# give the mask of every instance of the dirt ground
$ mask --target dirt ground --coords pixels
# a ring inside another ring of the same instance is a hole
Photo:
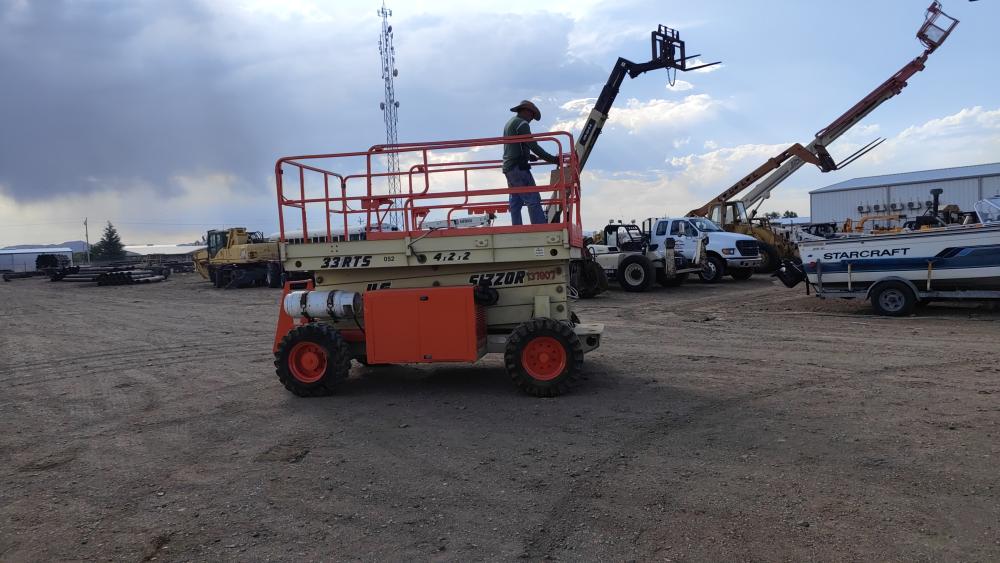
[[[698,283],[637,295],[618,291],[576,305],[581,318],[607,323],[603,346],[586,358],[587,379],[574,393],[555,399],[537,399],[517,393],[495,357],[473,365],[355,369],[339,395],[317,399],[296,399],[274,377],[270,349],[279,293],[270,289],[217,290],[193,275],[176,275],[166,283],[128,287],[90,287],[30,279],[0,285],[0,480],[0,561],[79,560],[542,560],[1000,560],[1000,362],[1000,312],[983,308],[932,306],[917,317],[894,319],[874,317],[863,303],[822,301],[763,278],[710,286]]]

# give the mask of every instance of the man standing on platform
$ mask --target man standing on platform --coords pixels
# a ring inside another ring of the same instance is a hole
[[[529,161],[541,159],[551,163],[557,163],[558,159],[544,150],[534,141],[519,143],[512,143],[504,145],[503,160],[503,171],[507,180],[508,187],[524,187],[536,185],[530,169]],[[512,225],[522,225],[521,208],[527,206],[531,224],[542,224],[547,222],[541,203],[541,198],[538,192],[510,194],[509,203]],[[523,100],[509,111],[517,113],[505,125],[503,135],[508,136],[528,135],[532,133],[529,124],[531,120],[540,120],[541,114],[536,105],[528,100]]]

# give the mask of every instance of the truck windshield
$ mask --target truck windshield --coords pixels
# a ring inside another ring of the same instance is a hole
[[[695,227],[701,231],[706,232],[718,232],[723,231],[715,223],[705,218],[698,217],[696,218],[690,218],[689,220]]]
[[[1000,222],[1000,197],[991,198],[982,200],[975,204],[976,211],[982,223]]]

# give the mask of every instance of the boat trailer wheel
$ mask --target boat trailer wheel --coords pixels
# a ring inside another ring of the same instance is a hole
[[[878,299],[879,304],[884,310],[894,312],[902,310],[904,306],[906,297],[903,295],[902,291],[896,288],[890,288],[880,292]]]
[[[871,295],[872,306],[878,314],[889,316],[907,316],[911,314],[916,305],[917,298],[911,288],[899,281],[889,281],[881,284],[874,289]]]

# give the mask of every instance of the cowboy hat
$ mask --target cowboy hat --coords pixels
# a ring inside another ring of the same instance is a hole
[[[533,115],[534,120],[541,120],[541,113],[537,106],[532,102],[528,100],[522,100],[519,104],[509,109],[513,112],[518,112],[522,109],[526,109],[530,111]]]

